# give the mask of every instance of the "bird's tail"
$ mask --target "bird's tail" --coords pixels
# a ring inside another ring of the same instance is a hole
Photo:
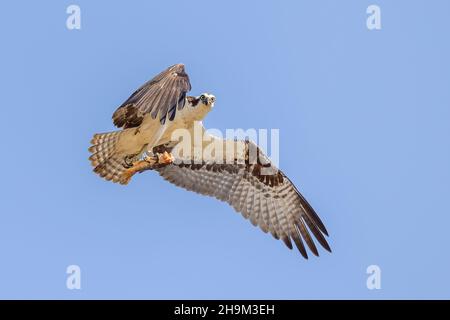
[[[112,132],[96,134],[92,137],[90,149],[88,149],[92,154],[89,158],[93,167],[94,167],[93,171],[107,180],[110,180],[114,182],[120,182],[123,173],[129,166],[125,161],[126,155],[118,153],[116,146],[120,136],[125,131],[116,131]]]

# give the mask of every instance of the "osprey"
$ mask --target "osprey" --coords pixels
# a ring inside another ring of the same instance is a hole
[[[227,202],[254,225],[260,227],[265,233],[270,232],[274,238],[281,239],[291,250],[293,241],[303,257],[308,259],[304,241],[315,256],[319,255],[311,233],[326,250],[332,252],[325,238],[328,233],[323,223],[314,210],[286,175],[272,164],[269,159],[253,142],[246,140],[231,140],[232,148],[223,148],[230,145],[230,141],[208,134],[201,121],[214,106],[216,98],[207,92],[196,97],[186,95],[191,89],[190,81],[183,64],[177,64],[170,67],[137,89],[113,114],[113,123],[122,130],[94,135],[89,150],[92,154],[89,159],[94,167],[94,172],[107,180],[127,184],[135,173],[150,169],[155,170],[166,180],[180,187]],[[193,136],[198,128],[206,138],[201,141],[203,149],[218,145],[220,146],[208,155],[194,151],[195,142],[188,143],[190,150],[186,151],[186,144],[173,138],[177,130],[183,130]]]

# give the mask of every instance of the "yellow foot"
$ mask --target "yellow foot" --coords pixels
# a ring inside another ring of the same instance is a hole
[[[163,152],[165,153],[159,154],[161,153],[157,153],[158,159],[158,163],[161,164],[170,164],[174,162],[174,156],[166,151]]]

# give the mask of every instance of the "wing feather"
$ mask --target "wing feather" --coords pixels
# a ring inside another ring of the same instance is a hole
[[[113,114],[113,122],[118,127],[128,128],[140,126],[146,114],[150,114],[153,119],[159,116],[161,124],[164,124],[170,111],[169,120],[173,121],[177,109],[180,110],[184,107],[184,101],[186,93],[190,91],[191,87],[189,79],[182,64],[177,64],[170,67],[143,85],[132,94]]]
[[[262,205],[261,196],[259,193],[255,193],[255,201],[258,201],[257,204],[259,211],[259,225],[263,232],[268,233],[270,229],[270,224],[264,210],[262,209]]]
[[[297,226],[299,229],[300,233],[307,244],[309,248],[313,253],[313,254],[317,256],[319,255],[316,247],[311,237],[307,228],[306,227],[304,221],[303,223],[303,219],[299,219],[299,224],[298,222]]]
[[[181,163],[174,162],[170,165],[160,167],[156,169],[163,178],[176,185],[204,195],[212,196],[231,205],[235,210],[239,212],[254,225],[258,226],[265,232],[270,232],[274,238],[282,240],[291,250],[294,242],[303,257],[309,258],[304,243],[316,257],[319,253],[313,239],[312,234],[326,251],[331,251],[326,239],[328,232],[317,214],[291,181],[278,169],[271,175],[265,176],[261,174],[261,163],[252,164],[248,163],[220,164],[209,161],[199,164],[185,160]],[[256,147],[253,143],[246,141],[247,148]]]

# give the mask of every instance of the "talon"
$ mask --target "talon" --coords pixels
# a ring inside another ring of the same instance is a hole
[[[174,156],[166,151],[163,152],[165,153],[159,154],[159,153],[157,154],[158,158],[158,162],[161,164],[170,164],[174,162]]]

